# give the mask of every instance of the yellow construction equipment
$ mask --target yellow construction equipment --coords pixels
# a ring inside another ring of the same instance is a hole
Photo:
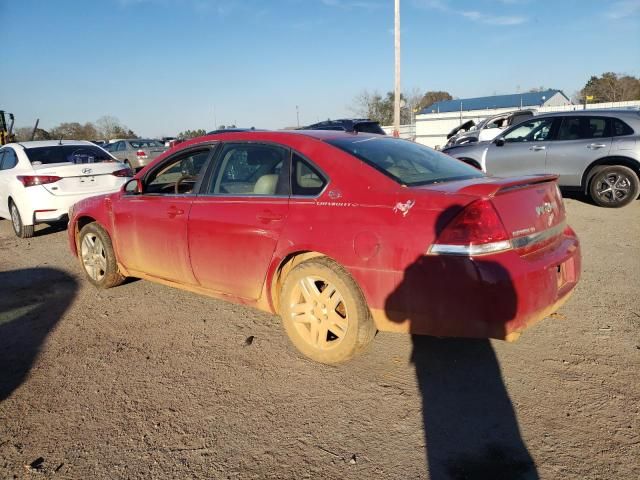
[[[13,134],[14,118],[14,114],[10,113],[0,110],[0,145],[4,145],[15,141],[15,135]],[[6,117],[10,118],[9,119],[10,123],[11,124],[7,125]]]

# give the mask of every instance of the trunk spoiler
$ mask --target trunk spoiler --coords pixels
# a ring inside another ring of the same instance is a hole
[[[474,195],[487,197],[491,197],[510,190],[528,187],[538,184],[556,181],[559,175],[547,174],[541,175],[532,175],[508,178],[502,179],[489,177],[490,181],[482,183],[475,183],[464,187],[455,193]]]

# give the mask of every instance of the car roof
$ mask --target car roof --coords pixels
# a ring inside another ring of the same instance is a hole
[[[18,145],[24,148],[49,147],[63,145],[79,145],[98,146],[92,142],[81,140],[41,140],[37,141],[33,141],[17,142],[12,145]]]
[[[255,130],[253,131],[235,132],[221,133],[206,135],[178,144],[175,148],[179,149],[200,143],[211,141],[244,140],[257,140],[276,141],[302,137],[306,137],[322,141],[326,141],[343,138],[347,139],[372,137],[377,138],[389,138],[382,135],[358,132],[347,132],[339,130],[279,130],[275,131],[269,130],[261,131]]]
[[[582,109],[578,110],[545,113],[536,116],[536,118],[545,117],[570,116],[598,116],[617,117],[622,115],[629,116],[640,116],[640,110],[634,109],[588,109],[586,110]]]

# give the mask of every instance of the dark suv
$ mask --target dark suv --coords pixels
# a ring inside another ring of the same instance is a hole
[[[351,132],[358,132],[385,135],[384,131],[380,126],[378,122],[368,119],[338,119],[324,121],[300,128],[302,130],[333,130]]]

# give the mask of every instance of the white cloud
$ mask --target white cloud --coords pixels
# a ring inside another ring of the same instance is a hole
[[[608,18],[616,20],[628,17],[637,14],[640,10],[640,0],[621,0],[623,1],[618,1],[612,4],[610,9],[606,14]]]
[[[364,9],[371,10],[380,8],[384,5],[382,3],[378,2],[363,0],[321,0],[321,3],[328,7],[332,7],[346,9]]]
[[[446,13],[463,17],[471,21],[490,25],[503,26],[509,26],[518,25],[528,22],[528,17],[520,15],[495,15],[491,13],[485,13],[473,10],[460,10],[452,7],[447,0],[414,0],[414,4],[419,7],[438,10]],[[505,3],[515,3],[520,0],[500,0]]]

